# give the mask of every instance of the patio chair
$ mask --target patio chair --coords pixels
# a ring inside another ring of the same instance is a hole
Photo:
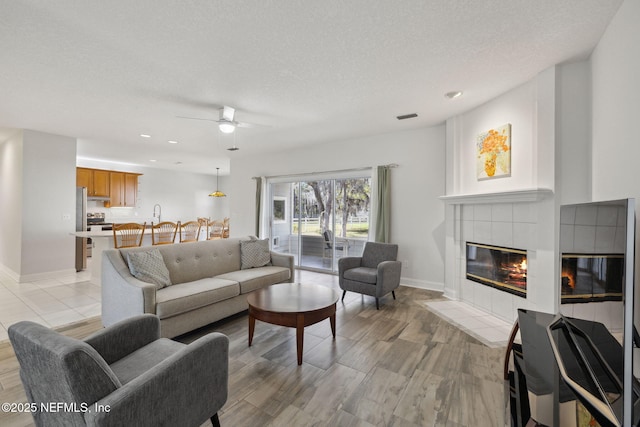
[[[330,256],[333,251],[334,247],[334,236],[332,230],[325,230],[323,233],[324,242],[323,251],[323,260],[325,259],[327,251],[329,252]],[[343,257],[348,254],[348,250],[350,246],[348,240],[344,239],[336,239],[335,245],[335,249],[342,252]]]

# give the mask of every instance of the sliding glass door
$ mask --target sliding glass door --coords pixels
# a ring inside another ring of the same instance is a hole
[[[270,216],[270,240],[274,251],[295,255],[296,264],[299,268],[322,271],[337,271],[337,259],[346,256],[361,256],[364,243],[368,238],[370,211],[370,177],[329,178],[274,182],[269,184]]]

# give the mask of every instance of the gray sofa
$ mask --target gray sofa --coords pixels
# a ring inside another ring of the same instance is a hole
[[[121,320],[144,313],[157,314],[161,323],[161,336],[171,338],[248,309],[246,295],[252,291],[277,283],[294,282],[294,256],[267,251],[268,265],[248,269],[241,252],[241,242],[248,242],[249,238],[224,239],[167,245],[107,250],[103,252],[102,267],[102,322],[105,327]],[[170,277],[171,285],[160,288],[155,284],[140,280],[130,273],[127,253],[151,251],[155,249],[159,250]]]

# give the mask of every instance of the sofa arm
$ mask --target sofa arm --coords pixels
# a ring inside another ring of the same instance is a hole
[[[401,271],[401,261],[382,261],[377,268],[377,277],[376,296],[380,297],[396,289],[400,285]]]
[[[217,412],[226,403],[228,392],[228,360],[229,340],[225,335],[218,333],[211,333],[188,345],[148,371],[93,404],[84,415],[87,425],[94,426],[153,425],[201,425]]]
[[[84,341],[93,347],[103,358],[109,365],[150,343],[160,338],[160,322],[157,316],[150,314],[144,314],[138,316],[123,320],[107,328],[101,330],[84,339]]]
[[[130,317],[146,313],[156,314],[156,285],[141,281],[132,276],[127,265],[124,261],[119,250],[115,249],[103,250],[101,283],[102,295],[102,324],[108,326]]]
[[[289,283],[295,283],[295,276],[294,259],[294,255],[285,254],[271,251],[271,259],[272,265],[277,266],[288,268],[290,271],[290,276]]]

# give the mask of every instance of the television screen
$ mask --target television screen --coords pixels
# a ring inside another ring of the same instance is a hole
[[[560,311],[564,316],[602,323],[622,344],[623,377],[622,405],[618,406],[616,415],[620,421],[620,425],[637,426],[640,413],[634,413],[633,406],[638,404],[638,394],[633,391],[633,344],[634,324],[633,320],[635,244],[635,198],[560,206],[560,238],[559,242],[561,259],[560,285],[558,294]]]

